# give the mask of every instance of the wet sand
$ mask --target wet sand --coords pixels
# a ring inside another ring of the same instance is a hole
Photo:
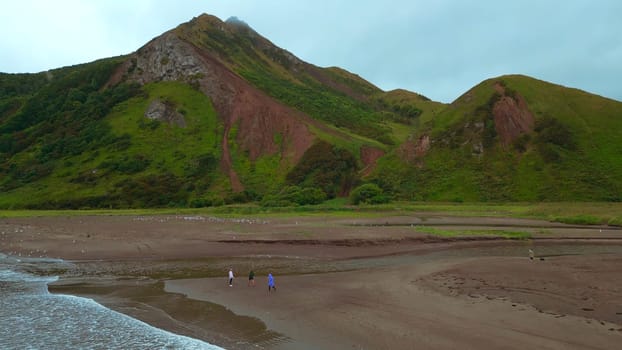
[[[531,220],[492,218],[453,218],[427,214],[376,219],[305,217],[281,219],[227,219],[195,216],[135,217],[127,216],[0,219],[0,249],[5,253],[63,258],[74,262],[70,268],[48,272],[62,275],[60,281],[51,286],[50,291],[91,297],[103,304],[154,325],[232,349],[258,348],[273,349],[335,349],[422,348],[431,349],[480,348],[615,349],[622,340],[622,279],[617,277],[622,267],[622,232],[616,228],[571,226]],[[442,239],[417,232],[417,226],[423,224],[454,230],[480,228],[532,232],[534,240],[512,242],[488,237]],[[588,243],[597,247],[577,255],[548,255],[543,260],[527,258],[527,249],[534,248],[537,254],[560,243],[581,246]],[[265,277],[269,271],[275,274],[278,291],[268,294]],[[226,284],[226,270],[231,265],[238,276],[232,288]],[[507,246],[523,254],[479,254]],[[248,287],[246,275],[251,268],[257,272],[257,287]]]
[[[582,309],[560,310],[556,303],[549,303],[544,299],[538,299],[544,309],[530,306],[528,297],[523,305],[510,300],[511,296],[479,294],[476,298],[436,293],[434,288],[426,288],[426,277],[448,269],[455,271],[456,266],[480,264],[477,259],[464,261],[438,261],[412,266],[404,266],[324,274],[279,277],[277,292],[268,293],[264,282],[258,290],[241,285],[228,290],[221,279],[196,279],[168,281],[165,289],[170,292],[181,293],[197,300],[207,300],[228,306],[234,313],[258,317],[271,329],[278,330],[294,340],[274,347],[285,349],[361,349],[398,349],[421,348],[425,349],[488,348],[519,349],[526,348],[573,349],[613,349],[622,339],[622,326],[618,315],[617,323],[597,321],[591,318],[604,315],[596,312],[588,318],[576,316]],[[616,296],[609,296],[601,303],[619,306],[621,300],[619,291]],[[482,262],[484,266],[505,263],[506,258],[490,258]],[[562,289],[551,292],[553,302],[566,297]],[[607,316],[615,313],[604,311]],[[523,280],[525,284],[531,286],[530,282]]]

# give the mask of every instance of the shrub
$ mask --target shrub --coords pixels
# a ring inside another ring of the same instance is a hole
[[[125,174],[132,174],[140,172],[144,170],[148,167],[151,162],[150,159],[143,155],[135,155],[132,157],[125,156],[120,159],[111,160],[103,162],[100,165],[101,168],[105,168]]]
[[[277,207],[300,205],[308,205],[319,204],[326,200],[326,194],[321,189],[308,187],[307,188],[303,188],[296,186],[289,186],[284,188],[276,194],[265,196],[261,203],[262,206]]]
[[[219,158],[211,153],[205,153],[200,155],[189,160],[184,166],[184,172],[186,176],[195,177],[204,177],[218,167],[219,162]],[[181,159],[185,157],[185,154],[176,151],[175,156],[177,159]]]
[[[522,134],[514,141],[513,145],[516,150],[522,153],[526,151],[530,140],[531,140],[531,138],[530,134]]]
[[[540,143],[547,143],[556,145],[569,150],[574,150],[576,147],[576,142],[573,134],[569,128],[558,120],[550,117],[547,117],[540,120],[536,121],[535,130],[537,133],[536,141]]]
[[[351,203],[357,205],[362,203],[367,204],[375,204],[388,203],[390,200],[390,196],[386,195],[381,188],[377,185],[372,183],[367,183],[369,184],[364,184],[354,189],[350,195],[350,199]]]
[[[116,193],[121,201],[128,207],[163,207],[171,203],[180,203],[185,202],[188,194],[181,189],[182,182],[174,175],[170,173],[163,174],[130,178],[116,185],[117,189]]]
[[[565,152],[575,150],[577,146],[574,136],[569,127],[558,120],[550,117],[546,117],[537,121],[534,129],[537,133],[534,139],[537,149],[544,160],[548,162],[558,162],[562,160]]]
[[[312,146],[306,151],[301,160],[287,175],[286,179],[287,183],[294,186],[318,188],[330,198],[334,198],[341,193],[348,193],[357,176],[357,166],[356,159],[351,153],[346,150],[337,148],[331,144],[321,141]]]

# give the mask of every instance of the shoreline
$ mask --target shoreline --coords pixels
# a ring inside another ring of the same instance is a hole
[[[253,347],[261,349],[426,348],[505,348],[544,347],[553,349],[610,348],[622,341],[622,295],[622,283],[614,274],[622,268],[622,231],[616,229],[599,231],[599,227],[547,226],[546,222],[476,218],[436,218],[439,227],[485,227],[497,229],[502,223],[528,224],[537,228],[523,228],[536,236],[536,240],[439,239],[416,233],[410,226],[374,226],[356,227],[349,225],[353,219],[298,218],[272,219],[270,223],[230,221],[212,222],[166,218],[77,217],[69,218],[4,219],[0,221],[1,239],[3,252],[12,251],[58,257],[72,261],[71,267],[57,272],[62,278],[48,287],[51,292],[83,296],[162,329],[232,349]],[[267,296],[265,277],[269,271],[276,276],[277,292]],[[232,265],[237,277],[232,289],[226,285],[226,270]],[[246,287],[248,269],[257,272],[257,287]],[[545,261],[529,261],[526,249],[533,248]],[[380,219],[392,223],[409,222],[410,217]]]
[[[490,347],[491,337],[495,348],[522,348],[526,346],[540,347],[545,338],[549,348],[607,349],[622,339],[622,323],[599,320],[598,314],[582,315],[555,309],[560,305],[549,302],[547,307],[531,305],[532,300],[517,301],[507,296],[487,292],[474,295],[469,285],[457,291],[457,283],[446,285],[447,280],[456,281],[456,271],[465,268],[486,268],[501,263],[515,264],[514,269],[541,263],[522,258],[489,257],[483,258],[463,258],[435,259],[412,266],[406,265],[327,273],[277,276],[277,292],[268,296],[264,283],[265,276],[259,276],[256,287],[247,287],[245,278],[237,278],[232,289],[227,286],[225,277],[198,278],[169,280],[137,287],[134,281],[126,281],[126,286],[104,294],[92,294],[89,290],[102,293],[102,288],[86,283],[79,287],[74,284],[52,285],[52,291],[91,297],[106,306],[161,328],[230,349],[243,349],[251,346],[262,349],[300,349],[323,348],[328,349],[389,347],[397,349],[415,347],[447,349],[466,344],[471,348]],[[560,270],[556,257],[544,263],[553,266],[555,275],[574,273],[576,269]],[[611,259],[610,253],[590,258],[597,265],[601,258]],[[565,256],[560,258],[564,264],[575,257]],[[558,291],[557,297],[569,297]],[[612,305],[619,305],[619,295]]]

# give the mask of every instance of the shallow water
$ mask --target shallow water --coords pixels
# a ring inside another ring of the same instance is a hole
[[[55,281],[57,277],[42,277],[29,273],[36,265],[63,266],[63,262],[59,260],[33,259],[17,259],[0,254],[0,348],[5,349],[208,349],[222,349],[211,344],[158,329],[125,315],[106,308],[90,299],[66,295],[54,295],[47,292],[47,283]]]

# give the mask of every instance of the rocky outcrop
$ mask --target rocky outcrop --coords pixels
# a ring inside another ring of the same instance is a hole
[[[418,140],[417,144],[415,146],[415,153],[417,157],[421,157],[425,156],[430,148],[430,139],[429,135],[422,135]]]
[[[154,81],[163,81],[178,80],[187,81],[204,77],[211,73],[195,54],[193,49],[181,41],[175,34],[168,32],[158,38],[153,40],[137,52],[135,56],[135,60],[129,60],[136,63],[133,71],[132,78],[142,84]]]
[[[151,120],[155,120],[166,123],[170,125],[175,125],[179,127],[186,128],[186,123],[183,115],[175,110],[174,106],[169,103],[163,102],[158,99],[151,101],[145,113],[145,117]]]
[[[501,143],[505,146],[510,145],[523,134],[531,133],[534,127],[535,119],[533,115],[529,110],[527,103],[521,95],[513,91],[508,92],[506,87],[501,84],[497,83],[494,88],[501,94],[501,98],[495,103],[492,109],[492,113],[494,118],[495,130]]]
[[[410,163],[412,163],[423,158],[428,152],[431,146],[431,140],[429,135],[425,134],[415,140],[410,138],[401,145],[400,145],[398,149],[398,153],[402,159]]]

